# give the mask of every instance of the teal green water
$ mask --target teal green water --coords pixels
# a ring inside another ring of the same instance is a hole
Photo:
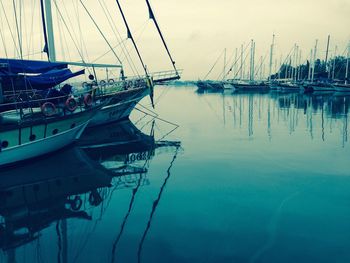
[[[282,262],[350,262],[350,148],[348,128],[349,120],[350,96],[285,94],[275,93],[197,93],[195,87],[157,87],[156,92],[156,113],[162,118],[180,126],[172,132],[174,126],[158,119],[154,123],[150,117],[135,109],[131,117],[133,124],[127,123],[121,128],[115,124],[90,133],[125,143],[113,147],[71,148],[18,168],[0,172],[1,221],[0,234],[0,262],[223,262]],[[143,107],[151,108],[146,97],[138,109],[146,111]]]

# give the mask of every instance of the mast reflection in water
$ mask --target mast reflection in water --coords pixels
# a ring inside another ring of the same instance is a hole
[[[153,263],[162,262],[262,262],[271,263],[350,262],[350,182],[349,161],[350,151],[348,135],[350,96],[268,92],[252,92],[196,93],[195,87],[168,86],[155,89],[156,112],[162,117],[153,122],[151,116],[142,116],[141,111],[156,115],[139,104],[130,118],[134,120],[87,130],[77,146],[15,169],[1,170],[0,175],[0,213],[1,217],[0,238],[0,262],[109,262]],[[159,119],[165,118],[181,126],[167,137],[173,126]]]
[[[54,258],[59,262],[68,262],[79,259],[79,254],[89,240],[89,236],[95,231],[111,203],[113,196],[117,194],[117,190],[132,189],[132,195],[129,215],[137,192],[141,186],[149,186],[148,168],[152,159],[159,153],[160,148],[168,148],[176,157],[181,143],[174,141],[155,141],[153,127],[150,136],[139,131],[129,120],[120,123],[107,125],[102,127],[88,129],[84,134],[77,147],[71,148],[52,155],[42,160],[33,161],[17,168],[8,169],[1,172],[0,191],[1,202],[0,207],[1,222],[0,229],[0,247],[2,251],[1,262],[5,259],[9,262],[55,262]],[[18,252],[26,246],[31,249],[35,248],[28,256]],[[164,180],[162,191],[170,175],[170,168],[175,160],[175,156],[169,165],[167,176]],[[117,237],[120,239],[127,220],[127,216]],[[84,230],[78,229],[79,235],[72,234],[85,223]],[[113,246],[113,259],[116,254],[117,242]],[[56,251],[56,256],[50,255],[50,251]],[[152,212],[156,209],[157,204],[153,204]],[[77,244],[75,238],[82,239]],[[117,227],[109,230],[115,232]],[[152,223],[149,219],[148,226]],[[74,248],[69,247],[74,244]],[[113,211],[117,213],[122,211]]]
[[[320,139],[324,142],[329,134],[336,133],[343,148],[348,141],[348,131],[350,100],[350,96],[322,94],[314,95],[308,95],[296,93],[261,92],[243,92],[239,92],[199,93],[202,96],[210,96],[221,95],[222,101],[222,120],[225,125],[232,125],[234,129],[246,130],[249,137],[254,137],[254,130],[258,130],[259,134],[264,128],[269,139],[273,139],[274,134],[273,129],[276,128],[277,132],[284,127],[287,128],[290,134],[297,133],[302,130],[308,132],[310,139]],[[213,110],[218,114],[217,108]]]

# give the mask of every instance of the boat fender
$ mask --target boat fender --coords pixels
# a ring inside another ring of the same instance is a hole
[[[103,87],[107,86],[106,85],[106,81],[105,80],[101,80],[100,82],[100,86]]]
[[[56,114],[56,106],[51,102],[45,102],[41,107],[41,112],[47,117],[48,117],[52,116]]]
[[[77,109],[78,105],[75,99],[71,97],[67,99],[65,103],[65,105],[68,110],[68,111],[73,112]]]
[[[86,107],[87,105],[87,107],[92,105],[93,99],[92,101],[92,96],[89,94],[85,94],[84,97],[84,103]]]

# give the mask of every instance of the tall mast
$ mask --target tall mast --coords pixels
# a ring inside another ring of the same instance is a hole
[[[273,33],[272,45],[271,43],[270,54],[270,60],[269,69],[269,73],[268,80],[270,80],[272,72],[272,70],[273,56],[275,41],[275,36]]]
[[[49,56],[49,61],[51,62],[55,62],[56,60],[56,54],[54,38],[53,23],[52,15],[51,0],[44,0],[45,2],[44,6],[45,12],[46,27],[47,35],[47,48]]]
[[[335,77],[335,72],[336,62],[337,50],[337,46],[335,46],[335,50],[334,54],[333,63],[332,76],[333,81]]]
[[[315,81],[314,80],[315,68],[316,59],[317,51],[318,40],[316,40],[314,51],[313,57],[314,55],[313,62],[312,73],[311,78],[311,82]]]
[[[330,39],[330,35],[328,35],[327,45],[326,52],[325,64],[326,66],[326,71],[328,71],[328,65],[327,67],[328,59],[329,51]]]
[[[264,80],[263,79],[262,71],[263,63],[263,58],[261,55],[260,60],[260,81]]]
[[[244,79],[243,78],[243,43],[241,46],[241,60],[240,75],[240,80]]]
[[[349,41],[347,52],[347,59],[346,66],[345,81],[346,86],[348,83],[348,78],[349,72],[348,74],[349,70],[349,64],[350,48],[350,43]]]
[[[255,43],[253,40],[252,45],[253,43],[252,50],[252,63],[251,68],[252,66],[251,71],[251,80],[254,81],[255,77]]]
[[[164,37],[162,33],[158,23],[155,17],[154,13],[150,4],[149,0],[146,0],[147,5],[149,10],[150,19],[152,19],[153,20],[156,27],[160,36],[164,46],[166,50],[171,62],[176,73],[177,75],[178,73],[178,71],[176,67],[175,62],[172,57],[166,42]],[[119,6],[119,3],[118,4]]]
[[[301,62],[302,58],[302,52],[300,48],[299,52],[298,67],[298,71],[297,80],[300,80],[301,78],[301,69],[302,69],[301,65],[302,61]]]
[[[225,79],[226,75],[225,77],[226,73],[226,59],[227,51],[225,47],[224,54],[224,60],[223,75],[223,80],[225,80]]]
[[[294,81],[297,81],[298,64],[299,54],[299,46],[296,46],[295,56],[294,61],[295,62],[294,65]]]
[[[282,67],[283,56],[281,53],[280,58],[279,66],[278,75],[278,79],[281,79]]]
[[[233,70],[234,80],[236,77],[236,66],[238,55],[238,50],[236,47],[235,52],[235,61],[233,65]]]
[[[144,63],[138,48],[135,41],[133,37],[130,29],[126,19],[122,8],[119,2],[119,0],[116,0],[116,2],[118,6],[119,10],[121,14],[125,25],[127,30],[127,34],[128,38],[130,38],[133,44],[138,56],[143,68],[145,72],[146,76],[148,76],[148,74],[146,66]]]
[[[249,76],[249,80],[252,81],[252,74],[253,68],[252,70],[253,60],[253,48],[254,42],[255,41],[251,40],[251,44],[250,55],[250,63]]]
[[[310,54],[310,58],[308,72],[308,79],[310,82],[311,78],[311,71],[312,65],[313,55],[313,51],[311,48]]]

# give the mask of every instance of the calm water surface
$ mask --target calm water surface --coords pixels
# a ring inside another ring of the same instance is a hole
[[[156,112],[160,118],[179,125],[177,129],[171,124],[142,113],[150,110],[148,97],[132,114],[132,122],[124,122],[88,131],[78,146],[13,169],[0,171],[0,250],[0,262],[216,262],[350,262],[350,170],[349,117],[350,97],[331,95],[306,95],[271,93],[198,93],[194,87],[158,87],[156,94]]]

